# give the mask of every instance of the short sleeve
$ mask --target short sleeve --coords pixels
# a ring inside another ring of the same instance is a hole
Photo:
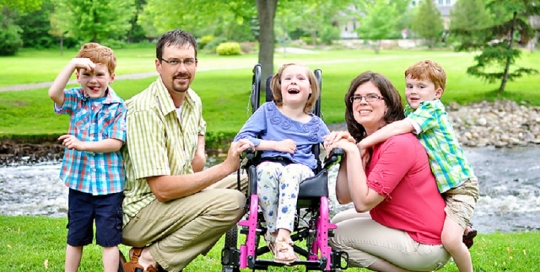
[[[444,108],[441,108],[442,104],[438,99],[433,101],[425,101],[421,102],[419,107],[407,116],[407,120],[408,118],[411,123],[416,123],[420,128],[422,132],[428,131],[439,125],[438,121],[440,117],[444,112]]]
[[[67,114],[72,115],[72,114],[77,111],[75,110],[81,106],[79,106],[84,97],[81,88],[73,88],[69,89],[65,89],[64,92],[64,101],[62,105],[55,105],[54,107],[55,113],[60,114]]]
[[[127,126],[129,129],[129,133],[127,141],[127,145],[135,174],[134,178],[139,179],[153,176],[170,175],[171,172],[168,161],[167,149],[164,134],[164,124],[156,115],[149,111],[139,111],[129,115],[127,119]]]

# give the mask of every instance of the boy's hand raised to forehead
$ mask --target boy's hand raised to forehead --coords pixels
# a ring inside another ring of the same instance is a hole
[[[74,58],[71,60],[71,64],[77,69],[83,69],[89,71],[93,71],[96,66],[97,65],[88,58]]]

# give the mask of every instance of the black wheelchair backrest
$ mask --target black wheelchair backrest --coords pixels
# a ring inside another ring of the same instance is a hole
[[[252,113],[256,111],[260,105],[260,98],[261,76],[261,64],[256,64],[253,70],[252,87],[251,99]],[[316,102],[313,109],[313,113],[318,116],[322,118],[321,115],[321,106],[322,84],[322,70],[318,68],[313,71],[316,77],[320,92],[319,93],[319,97]],[[265,101],[268,102],[273,100],[273,95],[270,86],[271,81],[273,74],[266,79],[266,94]]]
[[[252,86],[251,95],[250,97],[252,109],[252,114],[259,108],[260,104],[261,73],[262,69],[260,64],[256,64],[253,69]],[[322,119],[321,110],[322,81],[322,70],[317,68],[313,71],[317,80],[319,88],[319,96],[314,106],[313,110],[313,114],[314,114]],[[273,100],[273,95],[270,87],[270,83],[273,76],[271,74],[266,80],[266,94],[265,101],[268,102]],[[313,145],[312,150],[313,154],[318,158],[320,151],[320,145]],[[317,160],[318,164],[316,172],[320,171],[322,166],[320,160]]]

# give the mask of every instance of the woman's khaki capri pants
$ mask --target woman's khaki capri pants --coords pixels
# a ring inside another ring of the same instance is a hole
[[[330,239],[330,245],[335,249],[344,251],[349,254],[349,265],[352,267],[358,267],[367,268],[374,264],[377,260],[382,259],[395,265],[408,270],[419,271],[432,271],[442,268],[450,258],[449,254],[442,245],[427,245],[421,244],[413,240],[406,232],[384,226],[374,221],[368,213],[358,213],[354,209],[350,209],[337,214],[332,220],[338,227],[334,232],[335,236]]]

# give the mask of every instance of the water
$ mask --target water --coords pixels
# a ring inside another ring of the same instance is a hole
[[[534,146],[527,147],[517,147],[510,149],[498,149],[491,147],[483,148],[465,149],[466,156],[472,164],[480,184],[480,197],[472,221],[476,229],[483,233],[536,230],[540,230],[540,159],[540,147]],[[58,178],[60,165],[57,161],[26,165],[14,165],[6,167],[0,167],[0,215],[35,215],[55,217],[65,217],[67,210],[67,188]],[[348,208],[337,204],[335,197],[331,196],[332,207],[335,211]],[[207,160],[212,164],[221,161],[220,157],[214,155]],[[335,179],[335,171],[330,177]]]

